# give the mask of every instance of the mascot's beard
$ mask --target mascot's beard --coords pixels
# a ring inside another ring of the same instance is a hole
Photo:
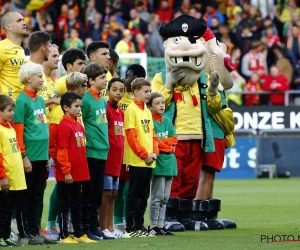
[[[180,80],[181,81],[176,84],[180,85],[191,85],[195,83],[199,79],[201,72],[202,71],[195,71],[189,68],[181,68],[184,72],[185,73],[185,77]]]

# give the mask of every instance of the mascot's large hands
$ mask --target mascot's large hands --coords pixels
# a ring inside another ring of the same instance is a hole
[[[217,94],[218,92],[218,86],[220,82],[218,73],[214,71],[215,72],[212,72],[209,78],[210,82],[210,85],[208,90],[211,96],[213,96]]]
[[[186,74],[183,69],[179,68],[167,68],[166,81],[165,86],[169,89],[173,89],[176,85],[176,84],[180,83],[180,82],[184,77],[185,79]]]

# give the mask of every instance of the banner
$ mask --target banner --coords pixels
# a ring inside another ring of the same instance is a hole
[[[31,10],[31,11],[38,10],[42,10],[42,9],[47,7],[48,6],[55,1],[53,0],[13,0],[12,2],[14,3],[17,8]]]
[[[268,130],[272,129],[273,130],[296,129],[300,129],[300,106],[263,106],[259,107],[255,106],[248,107],[244,106],[235,108],[233,113],[235,121],[235,130],[237,131],[240,129]]]

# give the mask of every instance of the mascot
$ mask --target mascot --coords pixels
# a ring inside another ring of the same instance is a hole
[[[167,205],[166,218],[167,221],[166,226],[170,231],[197,230],[208,230],[208,226],[206,222],[206,215],[209,208],[209,201],[195,200],[199,179],[201,166],[203,166],[204,152],[215,152],[213,132],[209,117],[219,113],[222,109],[222,99],[218,89],[220,82],[218,72],[212,72],[209,76],[204,70],[208,62],[208,52],[204,45],[205,40],[201,38],[207,29],[205,22],[183,14],[166,25],[159,26],[159,32],[164,39],[166,70],[155,75],[152,84],[152,91],[161,93],[164,97],[166,105],[168,109],[166,114],[173,120],[178,136],[178,142],[175,153],[178,167],[178,175],[173,178],[170,197]],[[223,221],[217,221],[219,224]]]
[[[221,85],[217,86],[222,99],[222,110],[217,114],[210,116],[210,121],[212,126],[215,148],[215,152],[205,152],[204,157],[201,174],[201,178],[197,192],[197,194],[194,202],[202,203],[202,207],[207,207],[208,211],[202,213],[202,219],[207,218],[206,222],[210,230],[211,229],[236,228],[236,224],[232,221],[223,219],[218,221],[217,215],[221,208],[221,199],[213,199],[213,189],[215,177],[215,172],[220,172],[222,169],[226,147],[232,147],[235,143],[233,131],[234,129],[234,122],[232,110],[228,108],[224,89],[226,90],[232,87],[233,83],[230,73],[233,69],[230,63],[231,59],[229,55],[226,54],[227,49],[225,44],[219,42],[215,37],[212,31],[208,28],[202,37],[205,39],[205,46],[208,52],[208,62],[205,68],[205,71],[210,74],[215,71],[219,73]]]

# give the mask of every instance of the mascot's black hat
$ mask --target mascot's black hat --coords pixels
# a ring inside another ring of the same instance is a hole
[[[185,36],[191,38],[191,39],[195,37],[202,37],[206,30],[207,29],[206,22],[202,19],[199,20],[191,16],[187,15],[182,15],[169,22],[171,23],[165,24],[161,24],[158,28],[158,30],[160,34],[164,39],[165,40],[171,37],[181,36]]]

